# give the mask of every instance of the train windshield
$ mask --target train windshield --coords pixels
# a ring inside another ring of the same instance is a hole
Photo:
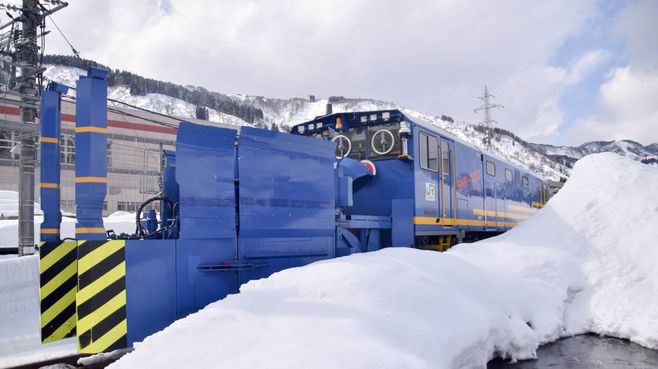
[[[332,139],[336,146],[336,159],[346,157],[357,160],[377,160],[395,158],[401,154],[401,146],[399,132],[399,123],[392,122],[384,124],[365,127],[356,127],[349,130],[341,132]]]

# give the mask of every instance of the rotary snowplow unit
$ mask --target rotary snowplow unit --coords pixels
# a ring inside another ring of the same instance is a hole
[[[107,186],[106,154],[107,128],[107,70],[93,68],[77,82],[75,183],[77,216],[75,239],[60,239],[61,218],[59,206],[60,170],[59,165],[60,97],[66,88],[56,84],[49,85],[42,98],[41,173],[41,198],[45,216],[41,229],[40,257],[42,342],[49,342],[75,336],[81,353],[95,353],[125,348],[166,327],[174,321],[239,290],[240,285],[250,280],[266,277],[276,271],[346,254],[363,251],[380,239],[379,232],[391,228],[390,218],[375,216],[343,221],[342,226],[362,230],[368,241],[360,244],[361,236],[337,228],[336,204],[351,202],[351,181],[371,175],[363,166],[335,167],[335,146],[329,141],[244,127],[240,131],[182,122],[177,133],[176,152],[163,152],[162,193],[152,201],[160,202],[160,220],[154,210],[137,223],[137,234],[108,237],[103,225],[102,208]]]

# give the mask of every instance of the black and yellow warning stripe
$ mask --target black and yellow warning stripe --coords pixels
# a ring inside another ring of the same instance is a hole
[[[89,241],[81,242],[78,248],[78,291],[76,301],[78,322],[77,323],[78,348],[81,353],[98,353],[127,347],[126,290],[125,275],[126,271],[125,262],[125,240],[112,240],[110,241]]]
[[[76,320],[77,261],[77,241],[72,241],[40,242],[40,260],[39,264],[40,276],[40,302],[41,312],[40,316],[41,338],[42,343],[50,342],[73,336],[75,334]]]

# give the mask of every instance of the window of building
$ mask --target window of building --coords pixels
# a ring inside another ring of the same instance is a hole
[[[118,202],[117,203],[117,210],[120,211],[132,212],[136,212],[139,207],[142,203],[140,202],[120,201]],[[146,213],[153,208],[151,203],[142,210],[142,214]]]
[[[522,186],[526,188],[530,187],[529,186],[529,181],[527,176],[523,176],[522,179]]]
[[[107,145],[107,149],[106,153],[107,159],[107,168],[112,168],[113,164],[113,159],[112,161],[113,155],[113,147],[112,140],[111,142],[108,138]]]
[[[490,161],[486,161],[486,171],[489,176],[495,176],[496,172],[496,168],[494,163]]]
[[[513,180],[513,174],[512,170],[506,168],[505,171],[505,175],[506,179],[508,182],[512,182]]]
[[[12,153],[11,150],[19,143],[15,138],[15,132],[11,131],[0,130],[0,159],[18,159],[18,153]]]
[[[62,210],[66,212],[75,213],[76,211],[76,205],[74,200],[61,200],[60,202],[60,206]]]
[[[62,134],[60,141],[61,148],[60,149],[60,162],[63,164],[71,164],[71,165],[75,164],[75,136],[70,134]]]
[[[422,169],[438,172],[438,138],[422,133],[419,133],[419,141],[420,145],[419,147],[420,165]]]

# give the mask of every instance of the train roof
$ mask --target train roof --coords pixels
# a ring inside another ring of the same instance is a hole
[[[509,165],[535,177],[540,178],[530,171],[489,152],[483,150],[461,139],[428,121],[424,119],[415,117],[411,117],[398,109],[391,109],[387,110],[362,111],[356,112],[339,112],[317,117],[312,120],[294,125],[291,129],[291,133],[295,133],[302,134],[298,127],[307,126],[312,123],[323,123],[316,129],[321,129],[324,125],[336,122],[336,118],[340,117],[347,122],[359,123],[361,124],[369,122],[382,123],[406,120],[411,122],[428,130],[436,132],[449,139],[459,143],[505,164]]]

